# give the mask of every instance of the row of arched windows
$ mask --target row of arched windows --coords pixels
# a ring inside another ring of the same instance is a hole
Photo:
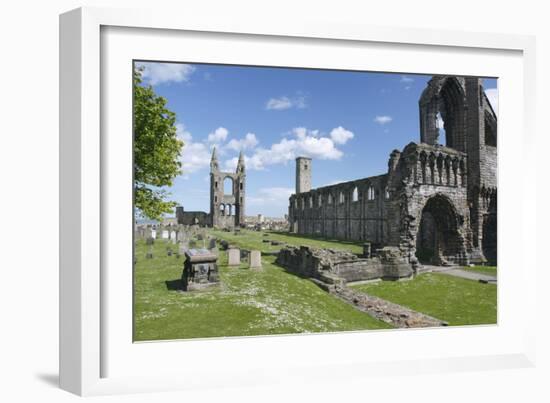
[[[318,207],[322,207],[325,199],[322,194],[317,196],[312,195],[304,197],[296,198],[294,200],[294,209],[304,209],[306,206],[312,208],[314,204]],[[349,196],[352,202],[360,202],[362,193],[355,186],[350,194],[344,191],[339,191],[336,195],[337,204],[344,204]],[[369,186],[364,193],[367,201],[374,201],[378,194],[373,186]],[[333,205],[333,194],[329,192],[326,198],[326,205]],[[390,192],[386,187],[384,190],[384,196],[386,200],[390,198]],[[314,198],[317,198],[316,203],[314,202]]]
[[[221,216],[232,216],[236,215],[236,205],[234,204],[220,204],[219,208]]]

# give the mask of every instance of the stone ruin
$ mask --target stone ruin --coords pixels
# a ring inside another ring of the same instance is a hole
[[[413,270],[398,248],[392,247],[387,247],[377,250],[377,256],[365,257],[360,257],[350,252],[330,249],[320,249],[303,246],[299,247],[287,246],[278,253],[276,261],[277,264],[298,275],[313,278],[329,284],[345,284],[349,282],[363,281],[379,279],[396,280],[403,278],[410,278],[413,274]]]
[[[312,158],[300,157],[296,158],[296,191],[289,199],[289,223],[291,232],[333,239],[371,242],[380,246],[398,247],[410,264],[442,265],[497,264],[497,117],[485,93],[480,77],[434,76],[428,83],[419,100],[420,141],[408,144],[401,150],[391,151],[386,171],[381,174],[312,189]],[[439,138],[442,121],[446,138]]]
[[[282,266],[287,270],[297,275],[310,278],[321,288],[359,310],[367,313],[376,318],[399,328],[447,326],[446,322],[422,313],[348,287],[346,283],[381,279],[390,280],[409,278],[414,274],[410,264],[403,256],[398,247],[386,247],[376,250],[376,256],[370,255],[370,246],[365,244],[365,249],[369,254],[360,257],[350,252],[330,249],[318,249],[305,246],[297,247],[288,246],[282,249],[277,256],[276,263]]]

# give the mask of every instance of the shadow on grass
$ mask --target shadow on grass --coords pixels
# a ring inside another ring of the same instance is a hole
[[[169,291],[178,291],[183,289],[183,283],[181,279],[177,279],[175,280],[169,280],[165,281],[166,286]]]
[[[327,238],[319,236],[302,234],[298,234],[289,232],[273,231],[268,231],[267,233],[276,235],[280,235],[285,236],[297,238],[303,238],[312,240],[332,242],[336,242],[344,244],[351,245],[361,246],[364,244],[361,242],[353,241],[335,238]]]

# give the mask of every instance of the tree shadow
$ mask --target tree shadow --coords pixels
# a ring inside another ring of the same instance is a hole
[[[313,240],[322,241],[335,242],[350,245],[362,246],[363,243],[359,241],[353,241],[335,238],[328,238],[320,236],[311,235],[303,234],[298,234],[289,232],[269,231],[267,233],[273,234],[291,237],[297,238],[301,238]]]

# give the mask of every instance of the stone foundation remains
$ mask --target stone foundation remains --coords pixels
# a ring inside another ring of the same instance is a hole
[[[288,246],[278,252],[276,263],[293,273],[301,276],[314,278],[330,284],[344,284],[351,282],[381,279],[396,280],[413,276],[413,271],[407,259],[403,257],[399,249],[394,247],[387,247],[377,250],[377,257],[361,258],[350,252],[327,249],[318,249],[305,246],[298,247]]]

